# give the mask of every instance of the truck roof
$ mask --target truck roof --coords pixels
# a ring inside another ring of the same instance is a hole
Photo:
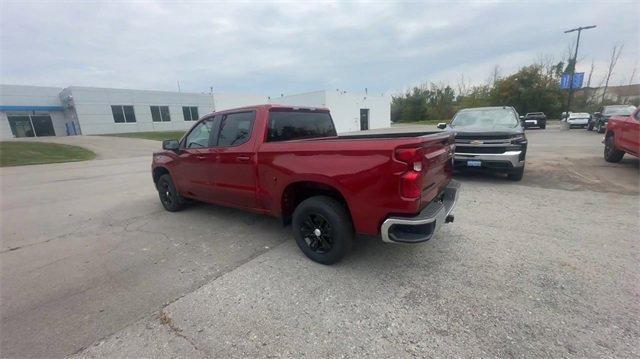
[[[207,114],[208,115],[221,113],[234,112],[244,110],[253,110],[261,108],[268,109],[266,110],[273,109],[299,109],[312,110],[329,111],[329,109],[325,107],[300,106],[294,105],[272,104],[257,104],[255,105],[245,106],[234,108],[221,110],[212,112]]]
[[[486,107],[481,107],[465,108],[460,110],[460,112],[465,111],[483,110],[498,109],[506,109],[510,110],[513,108],[510,106],[490,106]]]

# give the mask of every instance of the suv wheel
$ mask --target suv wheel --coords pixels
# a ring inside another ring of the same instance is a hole
[[[325,196],[314,196],[303,201],[296,208],[292,217],[292,225],[296,242],[304,254],[313,261],[323,264],[332,264],[341,260],[348,252],[352,244],[354,233],[350,217],[346,209],[335,199]]]
[[[507,174],[508,179],[514,181],[521,181],[523,177],[525,168],[524,164],[523,166],[516,170]]]
[[[607,162],[614,162],[612,163],[620,162],[624,155],[624,152],[616,149],[614,143],[614,137],[615,136],[611,135],[606,138],[605,143],[604,153],[604,157]]]
[[[168,211],[174,212],[182,209],[184,205],[185,201],[183,197],[179,194],[169,174],[163,174],[159,179],[156,186],[159,194],[160,200],[164,208]]]
[[[589,122],[588,121],[587,128],[586,126],[587,131],[592,131],[593,129],[593,123]]]

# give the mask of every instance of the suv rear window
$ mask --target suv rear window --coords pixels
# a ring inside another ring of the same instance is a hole
[[[268,142],[283,141],[301,139],[337,136],[330,114],[325,111],[303,110],[291,109],[272,109],[269,114],[269,123],[267,139]]]

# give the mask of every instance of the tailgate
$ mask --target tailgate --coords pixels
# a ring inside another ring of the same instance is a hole
[[[422,208],[434,199],[437,195],[441,193],[450,181],[452,177],[453,167],[453,157],[455,149],[454,138],[454,133],[445,132],[435,135],[429,135],[421,137],[423,141],[420,145],[423,152],[422,181],[421,186],[422,190],[420,207]]]

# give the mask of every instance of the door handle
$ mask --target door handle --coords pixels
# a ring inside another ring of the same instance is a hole
[[[198,155],[195,157],[199,160],[205,160],[206,158],[206,156],[202,155]]]
[[[249,156],[239,156],[236,158],[240,161],[248,161],[252,158]]]

